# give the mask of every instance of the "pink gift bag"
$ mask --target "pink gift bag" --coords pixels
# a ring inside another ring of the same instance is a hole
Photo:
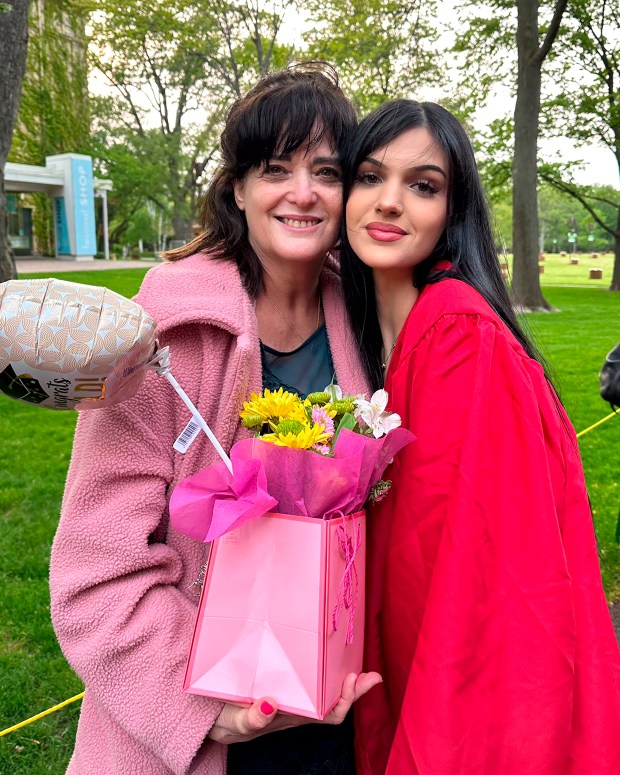
[[[184,685],[186,691],[224,700],[249,703],[262,696],[274,697],[281,711],[322,720],[340,699],[343,680],[348,673],[362,671],[365,559],[365,513],[360,511],[347,517],[339,514],[327,520],[271,512],[249,522],[217,539],[212,546],[194,632]]]

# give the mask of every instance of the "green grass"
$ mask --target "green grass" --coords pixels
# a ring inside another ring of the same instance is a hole
[[[76,417],[76,412],[48,411],[0,396],[0,430],[4,463],[0,488],[0,507],[2,534],[0,542],[0,679],[0,730],[80,692],[83,686],[66,663],[57,644],[50,622],[48,584],[49,553],[57,523]],[[59,774],[65,771],[73,745],[80,703],[78,702],[33,724],[0,739],[0,772],[9,775],[28,775]],[[61,273],[59,278],[94,285],[104,285],[126,296],[135,295],[146,269]]]
[[[57,279],[91,285],[105,286],[127,297],[135,295],[148,268],[120,269],[85,271],[74,271],[58,273]],[[20,278],[41,279],[50,277],[50,273],[30,273],[20,275]]]
[[[614,258],[612,253],[599,253],[595,259],[591,253],[583,254],[545,254],[545,260],[538,265],[543,269],[540,277],[542,286],[555,285],[571,285],[575,286],[608,288],[611,282]],[[590,269],[602,269],[602,278],[590,280],[589,275]],[[512,266],[512,257],[509,253],[507,257],[509,266]],[[571,264],[571,259],[577,260],[578,264]]]
[[[0,730],[82,691],[82,685],[63,659],[50,625],[47,577],[50,549],[57,522],[76,413],[47,411],[0,396],[0,428],[4,462],[0,498],[2,537],[0,544],[0,686]],[[609,413],[609,407],[599,398],[597,373],[606,354],[620,337],[620,296],[567,273],[575,270],[556,257],[563,287],[544,286],[545,297],[561,312],[553,314],[532,314],[526,318],[547,358],[552,363],[562,398],[578,432]],[[620,597],[620,554],[614,535],[620,500],[620,487],[616,481],[620,455],[620,416],[585,435],[580,443],[593,506],[605,586],[609,600]],[[65,770],[72,748],[79,708],[79,702],[0,740],[0,772],[9,775],[61,774]],[[62,273],[59,278],[107,286],[127,296],[134,295],[146,269]],[[556,275],[546,269],[545,282]],[[582,282],[587,288],[568,287]]]
[[[610,413],[611,409],[599,396],[598,373],[607,353],[620,338],[620,295],[596,288],[572,288],[556,286],[543,288],[545,297],[559,312],[550,314],[540,313],[527,315],[527,320],[539,346],[550,363],[554,379],[575,429],[580,432]],[[580,440],[580,447],[594,514],[603,577],[608,599],[613,600],[620,598],[620,550],[615,540],[615,531],[620,505],[620,486],[618,482],[618,469],[620,465],[620,415],[584,435]]]

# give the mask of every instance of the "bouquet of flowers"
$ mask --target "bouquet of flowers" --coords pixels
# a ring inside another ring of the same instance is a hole
[[[380,484],[381,475],[398,450],[415,438],[409,431],[400,427],[400,417],[386,411],[388,394],[378,390],[369,401],[361,397],[345,396],[335,384],[304,399],[282,390],[252,394],[241,412],[242,423],[256,434],[233,445],[230,454],[231,471],[223,459],[178,484],[170,501],[171,524],[175,529],[212,544],[184,683],[184,690],[226,700],[249,702],[266,695],[275,697],[281,710],[321,720],[339,699],[344,676],[362,668],[365,560],[365,513],[361,510],[371,491],[387,487]],[[339,626],[344,611],[348,612],[348,627]]]
[[[376,391],[370,401],[360,396],[344,396],[339,386],[332,384],[302,400],[298,395],[282,390],[251,394],[240,415],[244,426],[255,431],[255,438],[237,442],[230,451],[232,474],[223,462],[216,463],[181,482],[174,491],[170,502],[171,524],[178,531],[207,542],[269,511],[328,519],[336,512],[347,514],[358,510],[369,497],[377,499],[385,495],[390,483],[381,481],[381,475],[398,450],[414,439],[412,432],[400,427],[401,420],[398,414],[386,412],[388,395],[384,389]]]

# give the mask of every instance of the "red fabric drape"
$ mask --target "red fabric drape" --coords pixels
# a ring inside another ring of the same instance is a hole
[[[399,453],[387,475],[393,482],[392,491],[370,516],[365,669],[382,672],[384,684],[361,700],[356,711],[358,771],[361,775],[608,775],[620,773],[620,655],[602,587],[592,520],[575,435],[539,364],[529,358],[504,324],[475,291],[460,281],[448,280],[426,288],[412,309],[394,352],[386,382],[391,407],[418,439]]]

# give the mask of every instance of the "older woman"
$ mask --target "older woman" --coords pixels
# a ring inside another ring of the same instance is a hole
[[[219,775],[226,770],[226,745],[237,741],[228,772],[353,773],[351,724],[342,724],[353,701],[380,679],[377,675],[348,676],[341,700],[325,723],[277,731],[303,722],[279,713],[272,698],[261,698],[248,709],[182,692],[183,675],[196,611],[196,591],[207,548],[169,529],[167,503],[175,484],[216,459],[210,444],[200,435],[183,456],[172,448],[190,418],[165,381],[153,376],[135,398],[119,406],[80,416],[61,518],[51,557],[52,615],[59,643],[87,687],[69,773],[140,774],[194,773]],[[327,254],[335,243],[342,211],[340,155],[355,125],[354,111],[330,74],[307,65],[268,76],[231,108],[222,138],[222,166],[207,194],[203,212],[204,232],[186,247],[168,254],[168,262],[148,272],[137,299],[156,319],[162,345],[170,345],[174,372],[226,449],[246,434],[239,422],[239,412],[250,391],[282,384],[303,394],[325,387],[334,377],[347,392],[365,391],[366,383],[342,303],[339,278]]]

